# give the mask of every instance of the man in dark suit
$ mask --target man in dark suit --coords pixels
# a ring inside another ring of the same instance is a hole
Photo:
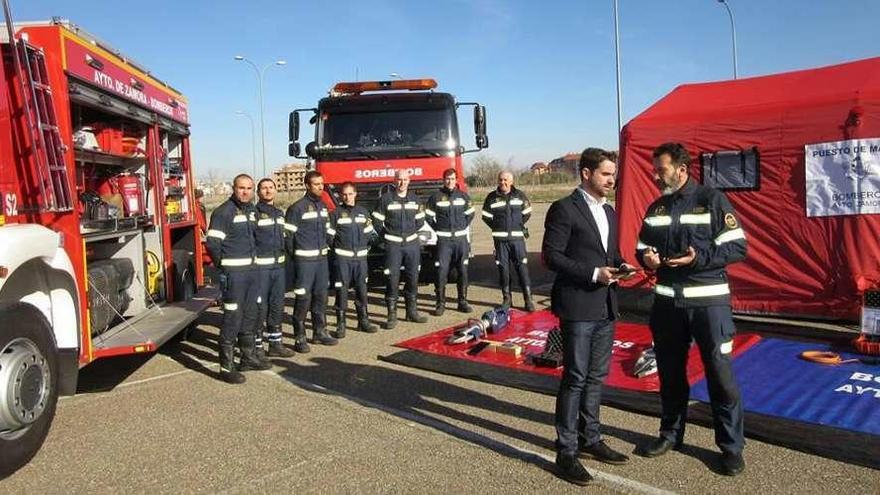
[[[588,148],[582,153],[579,164],[580,184],[571,195],[553,203],[546,216],[542,253],[546,266],[556,274],[551,297],[551,310],[560,319],[563,338],[563,373],[556,404],[555,424],[557,432],[557,469],[562,478],[579,485],[586,485],[592,478],[579,461],[578,456],[586,456],[611,464],[628,463],[628,457],[611,449],[602,439],[599,429],[599,410],[602,385],[607,374],[611,355],[615,321],[618,315],[615,283],[618,279],[630,277],[635,268],[623,262],[618,249],[618,230],[614,210],[605,200],[614,187],[617,169],[612,153],[596,148]]]

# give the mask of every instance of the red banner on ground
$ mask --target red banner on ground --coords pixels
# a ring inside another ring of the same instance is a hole
[[[561,376],[562,368],[537,367],[532,361],[531,355],[540,354],[544,349],[548,333],[558,325],[558,319],[548,310],[528,313],[513,309],[509,325],[499,333],[489,335],[489,341],[514,343],[523,349],[520,356],[497,351],[490,345],[476,355],[467,354],[478,343],[446,344],[446,338],[461,326],[451,327],[432,333],[397,343],[397,347],[453,358],[546,375]],[[643,350],[651,344],[652,338],[647,325],[620,321],[616,326],[610,367],[606,385],[612,387],[635,391],[654,392],[659,391],[659,377],[655,374],[639,378],[632,375],[633,365]],[[690,352],[688,364],[688,380],[692,384],[703,378],[704,371],[697,347],[693,346]],[[760,337],[754,334],[743,334],[735,336],[733,355],[738,355],[759,341]]]

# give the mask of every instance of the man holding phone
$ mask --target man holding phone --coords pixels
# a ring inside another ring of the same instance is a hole
[[[587,148],[581,155],[579,166],[581,183],[571,195],[553,203],[546,216],[542,255],[547,268],[556,273],[551,296],[551,310],[559,319],[563,337],[563,372],[556,403],[555,424],[557,432],[557,467],[560,477],[575,484],[585,485],[593,479],[578,460],[578,456],[587,456],[610,464],[623,464],[629,461],[627,456],[613,450],[601,439],[599,413],[602,385],[608,373],[614,333],[614,323],[618,316],[616,289],[616,280],[630,278],[636,268],[623,262],[618,249],[618,228],[614,210],[605,200],[615,186],[617,168],[613,154],[597,148]]]
[[[639,450],[646,457],[655,457],[681,447],[685,429],[689,392],[686,369],[691,340],[697,344],[705,368],[715,428],[715,440],[721,451],[720,472],[734,477],[745,469],[742,451],[744,446],[742,402],[731,364],[734,333],[726,266],[746,258],[746,239],[733,207],[722,192],[695,182],[689,175],[690,155],[680,143],[665,143],[653,151],[654,179],[662,195],[648,207],[640,232],[636,255],[643,267],[656,272],[657,280],[650,322],[661,385],[660,395],[662,407],[660,437]]]

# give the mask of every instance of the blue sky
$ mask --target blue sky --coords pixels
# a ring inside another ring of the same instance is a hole
[[[239,53],[262,65],[283,57],[289,65],[267,71],[265,81],[267,163],[270,169],[287,161],[287,113],[294,108],[313,106],[339,80],[387,79],[392,71],[407,77],[435,77],[441,91],[453,92],[461,101],[478,101],[487,107],[491,147],[483,153],[518,168],[590,146],[617,148],[612,0],[457,0],[290,1],[256,0],[250,2],[159,0],[141,4],[88,0],[11,0],[16,20],[36,20],[59,16],[68,18],[137,60],[185,94],[190,102],[193,151],[197,176],[212,169],[227,177],[251,167],[250,123],[233,112],[247,110],[260,124],[256,77],[252,68],[232,58]],[[680,83],[727,79],[733,76],[728,13],[716,0],[620,0],[620,21],[624,123]],[[880,14],[880,0],[729,0],[737,25],[740,78],[880,56],[880,38],[876,27]],[[257,126],[257,155],[261,151]]]

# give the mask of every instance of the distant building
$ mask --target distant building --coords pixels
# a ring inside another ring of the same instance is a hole
[[[550,172],[550,168],[548,164],[544,162],[537,162],[532,164],[530,168],[531,173],[535,175],[542,175]]]
[[[548,165],[549,169],[548,172],[561,173],[567,173],[577,177],[578,173],[578,166],[580,157],[580,153],[568,153],[563,156],[556,158],[550,161]]]
[[[301,191],[305,189],[303,182],[304,177],[307,170],[304,164],[293,163],[285,165],[280,169],[273,172],[273,179],[275,182],[277,190],[283,192],[288,192]]]

